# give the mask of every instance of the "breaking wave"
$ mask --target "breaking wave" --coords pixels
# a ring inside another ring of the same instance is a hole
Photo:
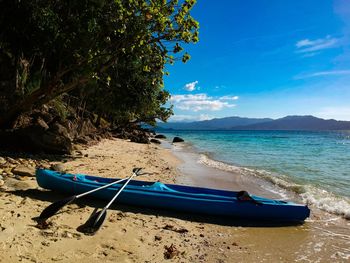
[[[244,175],[244,174],[261,178],[285,190],[290,191],[299,195],[302,199],[304,203],[315,206],[320,209],[328,212],[334,214],[339,215],[349,220],[350,220],[350,200],[345,197],[340,197],[332,193],[322,189],[316,187],[311,185],[303,185],[295,183],[285,176],[281,175],[274,174],[264,170],[258,170],[244,167],[240,167],[211,159],[205,154],[200,154],[199,160],[198,162],[207,166],[226,171],[231,172],[237,172]]]

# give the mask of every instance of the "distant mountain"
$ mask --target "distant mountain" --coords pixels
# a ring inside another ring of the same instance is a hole
[[[235,117],[217,118],[210,120],[184,123],[186,122],[179,122],[159,123],[157,127],[161,129],[188,130],[350,130],[350,121],[338,121],[333,119],[327,120],[307,115],[309,116],[289,116],[275,120],[267,118],[249,118]]]
[[[249,125],[239,126],[232,126],[231,129],[236,130],[350,130],[350,121],[338,121],[333,119],[327,120],[319,118],[312,116],[286,116],[286,117],[262,123]]]
[[[239,117],[233,116],[235,117],[215,118],[210,120],[191,122],[180,122],[158,123],[156,127],[163,129],[188,130],[211,130],[232,129],[232,127],[242,126],[255,124],[268,122],[274,120],[267,118],[245,118]]]

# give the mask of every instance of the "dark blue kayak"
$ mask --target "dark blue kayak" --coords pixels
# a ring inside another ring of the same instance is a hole
[[[192,213],[231,217],[238,219],[250,219],[256,221],[289,222],[302,222],[309,216],[310,212],[308,206],[278,200],[274,200],[251,195],[247,195],[247,192],[243,191],[238,192],[196,187],[170,184],[164,184],[160,182],[152,182],[132,180],[121,193],[116,202],[129,205],[168,210],[173,210]],[[36,178],[39,185],[43,188],[71,194],[80,194],[112,182],[118,180],[117,178],[106,178],[91,176],[80,174],[65,174],[50,170],[38,169],[36,173]],[[90,195],[100,199],[111,200],[123,183],[119,183],[93,193]]]

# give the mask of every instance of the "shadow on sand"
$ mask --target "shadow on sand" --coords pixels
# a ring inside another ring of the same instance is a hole
[[[176,211],[149,208],[118,204],[118,200],[116,200],[109,210],[135,213],[136,214],[140,213],[146,215],[151,215],[175,218],[192,222],[215,224],[227,226],[258,227],[277,227],[294,226],[302,224],[302,222],[282,222],[284,223],[267,221],[254,221],[247,219],[239,219],[206,215],[193,214]],[[68,195],[64,195],[53,191],[34,189],[27,189],[25,190],[19,190],[7,191],[7,193],[13,194],[22,197],[29,197],[29,198],[43,201],[54,202],[68,197]],[[105,200],[99,200],[87,197],[76,200],[74,203],[81,207],[89,206],[93,208],[102,208],[109,202]],[[64,208],[57,214],[64,213],[66,209]]]

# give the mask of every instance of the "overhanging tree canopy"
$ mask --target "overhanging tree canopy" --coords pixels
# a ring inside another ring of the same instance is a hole
[[[64,93],[83,87],[89,87],[90,93],[95,95],[95,106],[97,111],[109,114],[129,113],[132,118],[160,117],[165,119],[170,112],[162,106],[169,95],[162,89],[165,63],[173,63],[172,53],[180,53],[184,62],[190,57],[182,52],[181,43],[198,42],[198,22],[191,17],[190,12],[196,1],[158,0],[59,0],[55,1],[37,0],[28,1],[14,0],[0,0],[0,103],[0,127],[7,127],[22,113],[41,105]]]

